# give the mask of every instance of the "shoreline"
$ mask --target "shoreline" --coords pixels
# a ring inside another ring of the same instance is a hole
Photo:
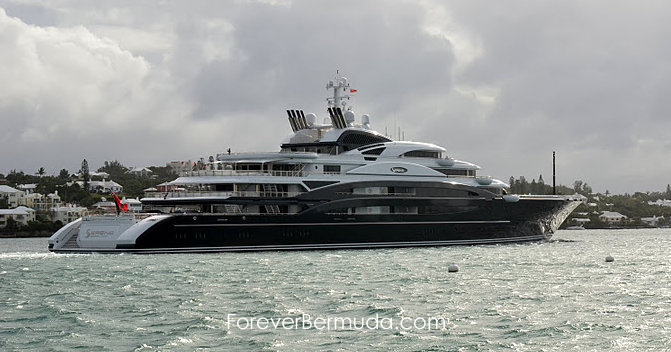
[[[21,231],[10,233],[0,232],[0,238],[49,238],[55,232],[49,231],[42,230],[38,231]],[[559,229],[562,230],[571,231],[600,230],[612,230],[635,229],[655,229],[653,228],[663,229],[660,227],[604,227],[602,228],[586,228],[583,230]]]
[[[19,231],[11,233],[0,232],[0,238],[47,238],[51,236],[55,232],[49,231],[39,230],[41,231]]]

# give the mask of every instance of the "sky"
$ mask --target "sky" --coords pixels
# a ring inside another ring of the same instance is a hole
[[[117,160],[128,167],[161,166],[172,160],[195,160],[230,149],[234,152],[278,151],[280,142],[291,133],[285,110],[297,108],[325,117],[326,82],[339,70],[357,91],[351,101],[356,114],[370,114],[372,127],[380,132],[402,129],[405,139],[443,145],[452,157],[481,165],[481,173],[507,181],[510,176],[552,180],[552,151],[557,154],[557,183],[569,185],[580,179],[599,192],[663,191],[671,181],[671,27],[671,2],[650,0],[641,2],[609,0],[508,1],[360,1],[272,1],[0,0],[0,174],[15,169],[34,174],[42,166],[48,174],[57,174],[63,168],[76,173],[85,158],[93,171],[108,161]]]

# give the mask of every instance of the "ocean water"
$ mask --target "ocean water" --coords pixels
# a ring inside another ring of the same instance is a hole
[[[74,349],[109,351],[195,351],[203,350],[334,351],[390,350],[395,351],[612,351],[671,350],[671,229],[647,230],[610,230],[558,231],[553,240],[545,243],[404,249],[247,253],[151,255],[59,255],[46,252],[47,239],[0,239],[0,350],[70,351]],[[461,268],[456,274],[447,272],[452,263]],[[614,256],[615,262],[605,263],[607,255]]]

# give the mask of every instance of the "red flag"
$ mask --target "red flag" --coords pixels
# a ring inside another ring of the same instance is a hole
[[[358,91],[355,89],[350,89],[350,93],[353,93]]]
[[[122,204],[120,200],[114,192],[111,192],[112,195],[114,199],[117,210],[117,213],[120,213],[121,211],[126,212],[128,211],[128,204]]]

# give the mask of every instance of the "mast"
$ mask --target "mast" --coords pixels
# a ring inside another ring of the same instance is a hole
[[[347,101],[351,98],[349,94],[350,92],[350,85],[346,77],[340,77],[338,69],[334,80],[330,80],[327,84],[325,89],[333,89],[333,97],[327,97],[326,99],[328,107],[339,108],[344,111],[346,110]]]
[[[556,176],[555,159],[555,151],[553,151],[553,159],[552,163],[553,167],[553,195],[556,195]]]

